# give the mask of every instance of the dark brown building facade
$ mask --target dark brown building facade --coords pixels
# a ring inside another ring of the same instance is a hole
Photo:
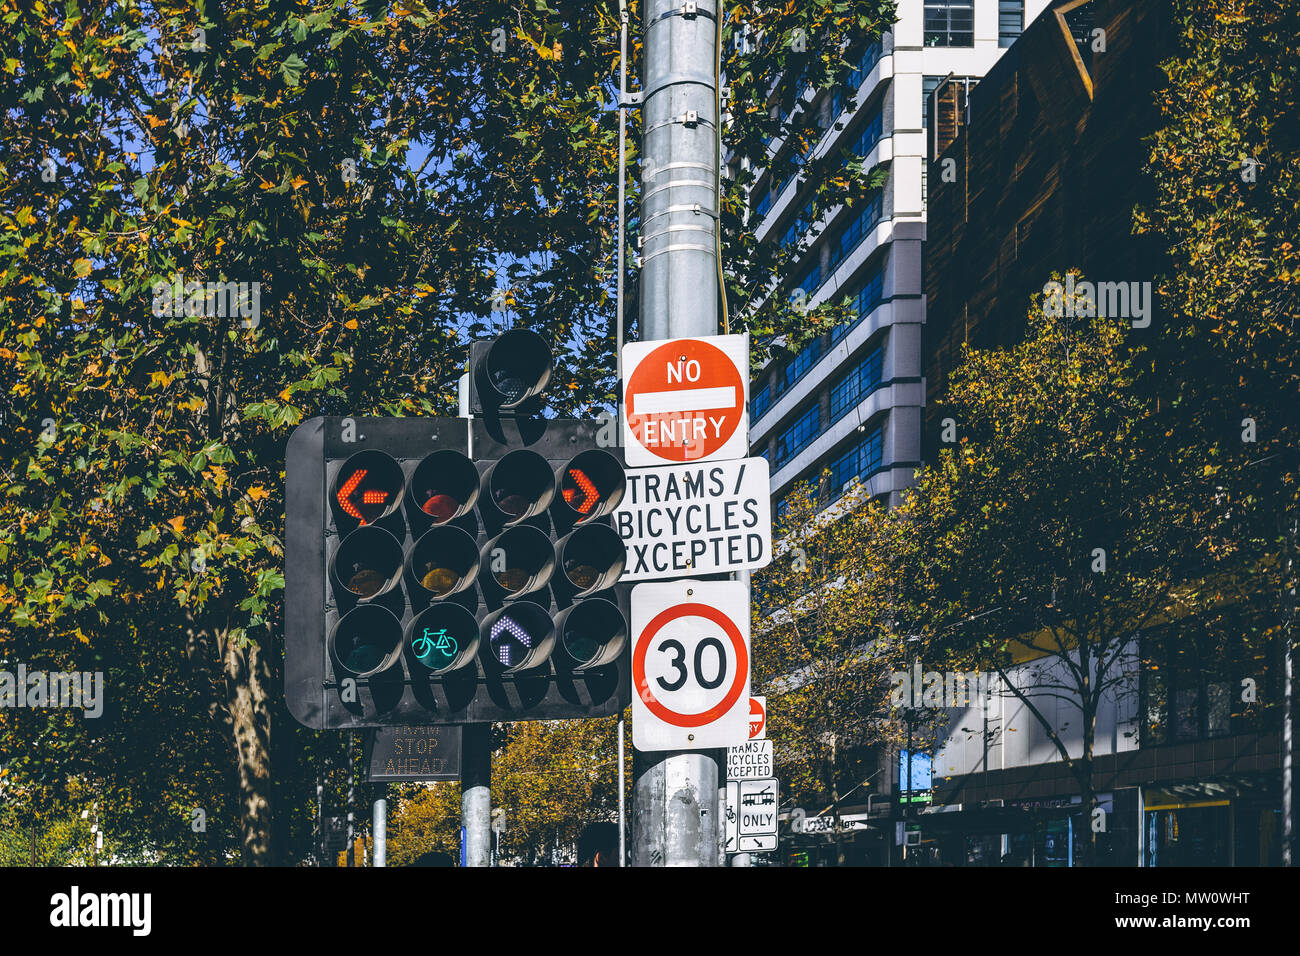
[[[1031,295],[1041,291],[1052,273],[1077,268],[1091,281],[1152,281],[1157,250],[1132,234],[1133,209],[1150,187],[1142,171],[1148,150],[1143,141],[1158,120],[1153,97],[1164,81],[1158,65],[1170,50],[1168,15],[1162,0],[1060,0],[1038,17],[977,86],[957,77],[939,86],[930,99],[931,162],[928,170],[927,239],[924,249],[926,407],[922,448],[925,461],[936,458],[948,374],[959,361],[963,342],[977,348],[1014,343],[1022,333]]]

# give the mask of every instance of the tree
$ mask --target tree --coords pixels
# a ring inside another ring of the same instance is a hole
[[[1231,570],[1244,599],[1262,612],[1261,638],[1278,640],[1290,661],[1296,644],[1296,593],[1300,583],[1300,359],[1300,246],[1300,131],[1293,119],[1300,106],[1300,10],[1283,0],[1174,0],[1170,9],[1179,40],[1175,53],[1161,65],[1168,82],[1157,96],[1163,122],[1150,139],[1149,170],[1155,185],[1154,202],[1135,216],[1135,230],[1156,235],[1165,243],[1168,267],[1156,290],[1165,316],[1142,382],[1172,420],[1159,432],[1161,452],[1180,479],[1175,509],[1228,532],[1203,536],[1206,551]],[[1290,722],[1292,697],[1284,700]]]
[[[550,865],[555,850],[573,847],[589,822],[617,822],[617,716],[584,720],[522,722],[496,725],[490,788],[493,807],[504,809],[507,826],[500,839],[501,858]],[[437,851],[459,858],[460,785],[448,783],[404,786],[394,815],[391,856],[394,865],[406,865],[428,853]],[[626,799],[630,801],[632,779],[628,774]]]
[[[559,353],[552,405],[566,413],[611,401],[617,138],[612,120],[619,19],[616,4],[413,3],[129,4],[97,8],[2,1],[0,63],[7,107],[0,115],[5,171],[0,177],[0,484],[0,657],[50,669],[103,671],[112,693],[99,724],[63,712],[0,713],[0,740],[28,814],[58,814],[73,779],[119,794],[124,824],[146,844],[180,860],[273,862],[278,827],[283,860],[306,848],[312,782],[303,750],[338,751],[292,724],[279,698],[283,446],[293,425],[314,414],[447,415],[470,338],[513,324],[542,331]],[[764,160],[768,77],[807,65],[820,85],[845,74],[844,31],[880,28],[893,5],[879,0],[818,0],[800,7],[731,10],[787,39],[728,63],[736,159]],[[741,177],[727,187],[722,226],[748,296],[773,285],[778,264],[747,237]],[[195,806],[210,810],[209,837],[196,845],[187,821]],[[633,214],[640,194],[634,177],[626,201]],[[293,820],[274,823],[274,799]]]
[[[783,504],[774,532],[780,543],[778,558],[754,577],[755,598],[753,602],[754,692],[768,695],[768,737],[774,741],[785,799],[800,803],[828,803],[835,820],[834,838],[841,864],[844,860],[839,831],[840,805],[852,792],[869,787],[868,772],[877,766],[885,745],[898,742],[897,726],[887,716],[891,672],[900,667],[899,644],[876,640],[888,627],[881,617],[889,606],[878,599],[883,582],[877,560],[882,553],[879,536],[890,531],[883,504],[868,501],[862,485],[856,485],[829,507],[823,489],[829,477],[795,487]]]
[[[1029,310],[1025,340],[1011,348],[964,351],[947,395],[962,437],[956,448],[943,449],[935,465],[919,470],[917,485],[891,516],[900,526],[888,558],[900,635],[919,634],[927,664],[996,673],[1000,693],[1018,700],[1041,727],[1079,787],[1087,821],[1097,803],[1092,777],[1097,717],[1104,700],[1136,691],[1138,634],[1145,628],[1195,611],[1198,591],[1185,585],[1197,572],[1176,546],[1164,516],[1149,506],[1165,492],[1164,475],[1142,440],[1149,408],[1133,387],[1131,361],[1123,346],[1124,330],[1114,317],[1072,318],[1043,295]],[[1086,827],[1086,854],[1095,850],[1095,832]],[[1085,312],[1080,298],[1073,314]],[[1057,718],[1058,704],[1069,716]]]

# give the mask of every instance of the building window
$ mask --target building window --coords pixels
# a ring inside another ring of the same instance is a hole
[[[848,224],[841,233],[832,252],[830,270],[832,274],[847,258],[857,246],[879,223],[882,217],[883,205],[882,193],[877,192]]]
[[[800,280],[796,283],[795,288],[803,293],[802,297],[805,304],[812,297],[814,292],[822,284],[822,269],[819,257],[814,256],[812,264]],[[798,298],[798,293],[792,293],[792,299]]]
[[[833,424],[856,406],[881,384],[883,357],[883,345],[877,345],[875,349],[864,358],[851,370],[832,386],[830,401],[830,419]]]
[[[859,157],[864,157],[872,150],[882,137],[883,124],[882,113],[879,109],[866,123],[860,131],[853,144],[850,148],[852,153]]]
[[[810,370],[823,353],[823,344],[820,336],[808,342],[790,361],[782,371],[775,384],[775,397],[783,394]]]
[[[769,384],[765,384],[754,394],[751,400],[751,420],[756,421],[759,419],[770,409],[772,402],[771,388]]]
[[[1005,48],[1011,46],[1023,31],[1024,13],[1024,0],[999,0],[999,46]]]
[[[860,87],[862,83],[881,57],[883,45],[883,40],[878,40],[869,44],[862,53],[854,69],[849,75],[847,82],[848,87],[851,92],[856,92]]]
[[[925,0],[924,9],[924,42],[926,46],[973,47],[973,0]]]
[[[831,498],[838,497],[854,480],[863,480],[881,467],[883,447],[883,425],[852,445],[847,452],[836,459],[831,466]]]
[[[854,298],[855,311],[859,319],[865,316],[882,301],[883,277],[883,267],[881,267],[864,282]]]
[[[778,437],[776,444],[776,468],[780,468],[811,443],[818,433],[820,422],[820,404],[815,402]]]
[[[923,128],[928,128],[928,121],[929,117],[931,96],[933,92],[940,84],[944,78],[943,76],[933,75],[924,75],[923,81],[922,124]]]

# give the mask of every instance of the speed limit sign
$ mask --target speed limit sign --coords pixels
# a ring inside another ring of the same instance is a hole
[[[748,739],[750,702],[749,603],[748,585],[740,582],[685,580],[639,584],[631,592],[633,712],[633,743],[641,751],[712,749],[742,744]]]

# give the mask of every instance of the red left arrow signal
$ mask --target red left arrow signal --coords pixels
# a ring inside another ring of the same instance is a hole
[[[391,491],[380,489],[361,489],[359,501],[355,500],[354,494],[368,473],[368,469],[359,468],[347,479],[339,489],[336,498],[339,505],[345,513],[359,520],[363,526],[375,517],[381,516],[386,508]],[[378,513],[368,520],[362,510],[363,506],[366,512],[373,512],[375,504],[379,506]]]

